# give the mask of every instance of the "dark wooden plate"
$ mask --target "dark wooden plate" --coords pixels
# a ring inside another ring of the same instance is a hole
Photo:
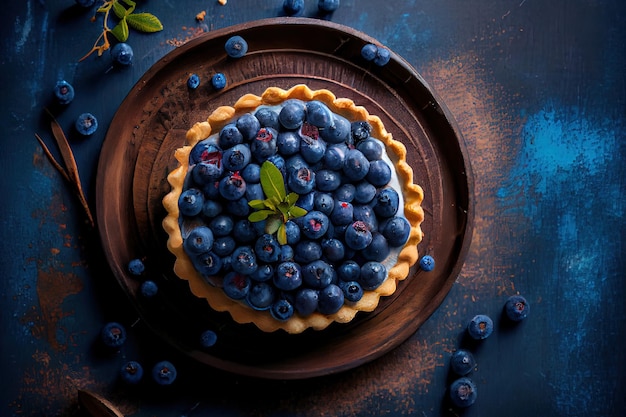
[[[298,18],[275,18],[222,29],[193,40],[165,56],[142,77],[121,105],[110,126],[102,149],[97,176],[97,219],[105,254],[115,276],[146,322],[168,342],[199,361],[221,369],[250,376],[278,379],[299,379],[333,373],[352,368],[381,356],[409,338],[442,302],[461,268],[471,237],[473,205],[471,172],[461,135],[448,111],[411,66],[394,53],[386,66],[378,67],[363,60],[360,55],[360,47],[375,40],[355,30],[326,21]],[[206,302],[192,296],[185,281],[178,279],[172,272],[173,258],[166,248],[167,236],[160,225],[165,215],[161,200],[170,189],[165,176],[178,165],[173,156],[174,150],[184,144],[186,130],[196,122],[205,120],[217,106],[233,104],[243,93],[261,94],[269,85],[287,88],[303,82],[313,89],[328,88],[338,97],[350,98],[381,118],[388,130],[407,147],[409,164],[414,168],[415,180],[425,189],[423,230],[425,237],[419,248],[421,254],[431,254],[437,261],[436,269],[428,274],[415,267],[393,296],[383,298],[373,313],[361,313],[348,325],[332,325],[324,331],[307,331],[299,335],[288,335],[284,332],[264,333],[252,326],[234,323],[228,314],[211,311]],[[143,299],[139,293],[139,281],[127,272],[128,261],[136,257],[145,257],[149,276],[159,282],[160,290],[156,299]],[[249,42],[249,53],[241,59],[227,58],[223,47],[227,37],[240,34]],[[218,343],[208,351],[199,349],[199,333],[210,328],[218,333]],[[208,80],[216,72],[223,72],[228,78],[227,88],[215,93]],[[197,90],[187,89],[186,81],[190,73],[197,73],[203,82]]]

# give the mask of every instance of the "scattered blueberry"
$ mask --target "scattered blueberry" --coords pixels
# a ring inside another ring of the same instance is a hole
[[[154,380],[158,385],[165,386],[172,384],[175,380],[177,376],[177,371],[175,367],[171,362],[167,361],[160,361],[153,366],[152,372],[152,376]]]
[[[219,90],[225,88],[227,81],[226,76],[222,73],[217,73],[213,75],[211,79],[211,83],[214,89]]]
[[[200,84],[200,79],[198,75],[194,73],[188,77],[187,84],[187,86],[191,89],[197,89]]]
[[[129,361],[121,367],[120,372],[120,376],[123,381],[129,384],[136,384],[140,382],[143,376],[143,367],[139,362],[135,361]]]
[[[419,260],[419,265],[421,269],[427,272],[432,271],[435,267],[435,261],[433,257],[429,255],[425,255]]]
[[[490,336],[493,331],[493,322],[491,318],[483,314],[479,314],[474,317],[468,324],[467,329],[468,333],[473,339],[480,340],[485,339]]]
[[[238,35],[236,35],[231,37],[226,41],[225,46],[225,50],[228,56],[235,58],[241,58],[247,53],[248,49],[248,45],[246,40]]]
[[[456,380],[451,384],[450,389],[450,399],[454,405],[460,408],[465,408],[471,406],[476,401],[477,395],[477,389],[475,383],[470,379],[466,377],[463,377]]]
[[[98,122],[96,118],[93,114],[89,113],[82,113],[77,119],[75,123],[75,128],[81,135],[86,136],[92,135],[97,130],[98,126]]]
[[[154,297],[157,293],[158,292],[158,288],[157,284],[153,281],[149,280],[147,280],[142,283],[140,287],[140,291],[143,297],[150,298]]]
[[[511,320],[515,322],[519,322],[527,317],[530,311],[530,306],[527,301],[523,296],[519,295],[513,295],[506,300],[505,307],[505,312],[507,317]]]
[[[334,11],[338,8],[340,4],[340,0],[318,0],[318,9],[322,12],[329,13]]]
[[[370,43],[365,45],[364,45],[361,50],[361,56],[367,61],[373,61],[377,54],[377,50],[378,50],[377,46],[374,44]]]
[[[201,347],[205,348],[209,348],[215,345],[217,341],[217,334],[212,330],[206,330],[201,334],[200,339],[200,343]]]
[[[132,47],[128,44],[123,42],[115,45],[111,50],[111,55],[114,62],[122,66],[129,66],[132,62],[133,56],[133,52]]]
[[[471,352],[463,349],[460,349],[452,354],[450,363],[452,371],[456,374],[462,376],[469,374],[474,368],[476,364],[474,357]]]
[[[54,94],[58,103],[62,105],[66,105],[70,103],[74,99],[75,93],[73,86],[66,81],[61,80],[56,83],[54,90]]]
[[[377,51],[375,58],[373,60],[374,64],[378,66],[383,66],[387,64],[390,60],[390,51],[386,48],[378,46]]]
[[[145,270],[145,266],[142,260],[137,258],[132,260],[131,260],[128,265],[128,271],[133,275],[138,276],[142,275]]]
[[[283,3],[283,7],[282,5],[284,11],[288,16],[292,16],[300,14],[304,9],[304,0],[284,0]]]
[[[126,339],[126,331],[124,326],[116,322],[109,322],[102,327],[100,335],[103,342],[106,346],[113,348],[117,348],[121,346],[125,343]]]

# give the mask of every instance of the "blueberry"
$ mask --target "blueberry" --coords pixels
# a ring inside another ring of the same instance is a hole
[[[377,187],[381,187],[387,185],[391,179],[392,173],[391,168],[386,161],[382,160],[375,160],[370,162],[370,168],[366,176],[366,180],[372,184]]]
[[[126,330],[124,326],[116,322],[109,322],[103,326],[100,333],[101,339],[106,346],[113,348],[117,348],[121,346],[125,343],[127,335],[126,334]]]
[[[301,272],[303,282],[312,288],[321,289],[327,286],[332,282],[334,273],[331,265],[322,260],[316,260],[303,266]]]
[[[258,131],[261,127],[259,120],[251,113],[247,113],[240,116],[235,123],[237,128],[239,129],[243,136],[244,140],[249,141],[253,139],[256,135]]]
[[[356,203],[363,204],[367,204],[371,202],[374,198],[377,192],[376,187],[370,183],[366,181],[360,181],[355,187],[355,192],[354,199]]]
[[[234,250],[237,244],[235,240],[232,236],[223,236],[215,239],[213,245],[212,249],[215,254],[220,257],[224,257],[230,255]]]
[[[345,145],[334,144],[326,148],[326,152],[323,158],[324,168],[331,170],[340,170],[344,164],[346,153],[348,149]]]
[[[245,166],[241,173],[242,178],[245,180],[247,184],[256,184],[260,183],[260,165],[254,163],[250,163]]]
[[[211,250],[214,242],[214,235],[212,229],[206,226],[198,226],[192,230],[189,234],[183,241],[183,247],[188,254],[197,254]],[[217,218],[225,217],[223,215]]]
[[[247,303],[254,309],[259,310],[266,310],[270,308],[274,301],[275,297],[275,292],[273,286],[265,282],[254,282],[251,286],[246,299]]]
[[[217,163],[213,161],[201,161],[194,166],[191,170],[191,175],[195,183],[199,185],[206,185],[210,183],[213,183],[219,180],[223,173],[223,166],[221,163]],[[220,156],[221,159],[221,153]]]
[[[190,163],[195,164],[204,161],[214,165],[220,166],[221,164],[222,153],[220,148],[215,145],[212,141],[208,140],[204,140],[197,143],[192,149],[190,155]]]
[[[333,314],[337,312],[343,306],[344,302],[344,293],[336,284],[331,284],[319,291],[318,310],[321,314]]]
[[[128,266],[128,270],[132,275],[139,276],[143,274],[145,270],[145,266],[142,260],[140,259],[134,259],[129,262]]]
[[[261,127],[268,127],[272,128],[276,130],[280,130],[280,123],[278,119],[278,115],[275,111],[270,108],[266,107],[261,107],[254,113],[255,117],[259,120]]]
[[[246,219],[240,219],[235,222],[233,230],[233,236],[236,242],[241,243],[247,244],[253,242],[257,236],[257,233],[255,229],[255,224]]]
[[[246,201],[244,202],[248,208],[248,202],[254,200],[265,200],[265,195],[262,188],[261,184],[258,183],[254,184],[246,184],[246,193],[244,198],[241,198]],[[247,216],[247,212],[246,214],[240,214],[240,216]]]
[[[211,78],[211,84],[215,90],[220,90],[224,89],[227,83],[227,79],[224,73],[215,73]]]
[[[284,0],[283,3],[283,10],[287,16],[293,16],[301,14],[304,9],[304,0]]]
[[[334,263],[342,260],[345,256],[345,248],[342,242],[338,239],[331,238],[322,240],[321,246],[323,254],[327,260]]]
[[[271,128],[260,128],[256,136],[252,141],[250,146],[253,157],[255,158],[257,162],[262,163],[277,152],[277,140],[278,132]]]
[[[205,217],[212,218],[218,215],[223,211],[223,207],[221,203],[213,200],[205,200],[205,201],[202,208],[202,213]]]
[[[340,0],[318,0],[318,8],[321,12],[328,13],[335,11],[338,8],[340,4]]]
[[[232,217],[228,214],[221,214],[210,220],[209,224],[210,232],[212,230],[213,236],[217,237],[226,236],[230,235],[234,227],[234,221]],[[199,227],[194,230],[203,229]],[[209,248],[204,250],[210,250]]]
[[[149,280],[145,280],[141,285],[140,288],[140,292],[143,297],[150,298],[155,297],[158,291],[158,287],[157,284],[153,281]]]
[[[62,105],[66,105],[70,103],[74,99],[75,93],[73,86],[64,80],[61,80],[56,83],[54,90],[54,95],[58,103]]]
[[[370,137],[372,126],[366,121],[356,121],[351,123],[351,135],[353,140],[357,145],[361,141],[365,140]]]
[[[225,169],[231,171],[240,171],[244,169],[250,162],[251,158],[251,153],[249,147],[243,144],[237,144],[223,152],[223,157],[222,161]]]
[[[370,244],[362,251],[362,255],[366,260],[371,261],[376,261],[381,262],[386,259],[390,252],[389,244],[384,236],[381,233],[375,232],[372,235],[372,240]]]
[[[333,114],[327,106],[323,103],[317,100],[313,100],[306,103],[306,110],[307,114],[306,118],[307,122],[314,126],[318,128],[323,129],[330,127],[333,123]]]
[[[286,129],[290,130],[294,130],[300,128],[305,120],[306,112],[306,108],[303,102],[299,100],[288,100],[280,111],[278,115],[278,119],[281,125]]]
[[[190,74],[187,80],[187,87],[193,90],[197,89],[200,84],[200,79],[198,75],[194,73]]]
[[[294,250],[291,245],[281,245],[281,249],[279,259],[280,262],[291,261],[295,260],[294,259]]]
[[[351,123],[344,117],[337,114],[333,114],[333,120],[332,124],[328,127],[320,130],[320,136],[327,142],[331,144],[339,144],[348,142],[350,138],[351,130]]]
[[[93,114],[89,113],[81,113],[78,117],[75,123],[75,128],[81,135],[85,136],[89,136],[93,134],[97,130],[98,126],[98,122],[96,118]]]
[[[331,170],[325,169],[316,172],[316,187],[318,191],[325,192],[331,192],[336,190],[341,184],[341,177],[338,171]]]
[[[317,134],[312,134],[308,123],[304,123],[301,130],[300,153],[305,161],[311,164],[314,164],[322,160],[326,151],[326,145],[325,141],[319,139]],[[317,131],[317,127],[313,129]]]
[[[132,48],[129,44],[121,42],[115,45],[111,50],[111,55],[114,62],[119,65],[124,66],[129,66],[132,62],[133,56],[133,52]]]
[[[397,212],[399,207],[399,196],[396,190],[390,187],[387,187],[380,190],[377,194],[375,198],[375,203],[373,207],[374,211],[378,217],[390,217],[394,216]]]
[[[360,274],[360,266],[356,261],[352,260],[347,260],[339,266],[337,270],[338,278],[342,281],[358,281]]]
[[[318,291],[310,288],[303,288],[296,293],[294,304],[295,308],[299,315],[304,316],[304,317],[308,316],[317,310],[319,297]]]
[[[451,384],[450,389],[450,398],[453,404],[457,407],[461,408],[465,408],[471,406],[476,401],[477,393],[477,389],[475,383],[470,379],[466,377],[463,377],[456,380]]]
[[[200,334],[200,343],[201,347],[205,348],[209,348],[215,345],[217,341],[218,338],[216,333],[212,330],[206,330]]]
[[[207,277],[215,275],[221,270],[223,266],[223,262],[221,257],[216,254],[212,251],[208,251],[196,255],[191,258],[191,260],[194,266],[199,273],[204,276]]]
[[[353,206],[353,213],[354,221],[363,221],[372,232],[377,231],[379,226],[378,220],[373,210],[369,205],[364,205],[358,204]]]
[[[246,183],[238,172],[234,172],[230,174],[225,176],[220,180],[219,185],[219,191],[221,196],[227,200],[233,201],[239,199],[245,195],[246,187]]]
[[[304,167],[297,170],[291,170],[288,175],[287,180],[287,184],[290,190],[300,195],[302,194],[306,194],[312,191],[315,183],[315,173],[308,168]]]
[[[199,190],[194,188],[189,188],[181,193],[178,203],[179,209],[182,215],[187,216],[194,216],[200,213],[202,209],[204,202],[204,197],[203,192]]]
[[[288,220],[285,224],[286,236],[288,245],[294,245],[299,242],[300,238],[300,229],[297,224],[293,221],[292,220]]]
[[[280,154],[285,156],[289,156],[297,154],[300,148],[300,136],[297,132],[293,131],[282,131],[278,133],[277,142],[277,147]]]
[[[421,269],[427,272],[432,271],[435,267],[435,261],[433,257],[429,255],[425,255],[419,260],[419,265]]]
[[[356,221],[349,225],[345,232],[345,242],[348,247],[355,250],[363,250],[371,243],[372,239],[372,234],[366,224],[362,221]]]
[[[451,368],[454,373],[458,375],[463,376],[469,374],[474,368],[476,364],[474,357],[471,352],[463,349],[460,349],[452,354],[450,362]]]
[[[143,367],[139,362],[135,361],[129,361],[121,367],[120,372],[120,376],[123,381],[129,384],[136,384],[140,382],[143,376]]]
[[[374,261],[369,261],[362,265],[360,273],[359,280],[364,290],[373,290],[379,287],[383,283],[387,276],[387,272],[386,267],[382,264],[378,262]]]
[[[219,137],[219,146],[224,150],[244,142],[243,134],[241,132],[237,127],[235,123],[228,123],[220,130]]]
[[[278,242],[276,238],[272,235],[266,233],[259,237],[256,242],[254,248],[257,259],[262,262],[267,263],[271,263],[275,262],[279,259],[281,250]]]
[[[479,340],[485,339],[490,336],[493,331],[493,322],[491,318],[486,315],[480,314],[472,318],[467,327],[468,334],[474,339]]]
[[[371,137],[361,141],[357,145],[357,149],[362,152],[369,161],[381,160],[384,150],[383,144],[378,140]]]
[[[373,60],[374,64],[378,66],[383,66],[387,64],[390,60],[390,51],[386,48],[378,46],[377,49],[376,55],[374,59]]]
[[[231,37],[226,41],[225,46],[225,50],[228,56],[235,58],[241,58],[247,53],[248,49],[248,45],[246,40],[238,35],[236,35]]]
[[[391,247],[398,247],[403,246],[407,242],[410,235],[411,227],[409,223],[405,217],[394,216],[386,222],[385,226],[382,232]]]
[[[316,239],[321,237],[327,232],[329,224],[329,220],[326,214],[319,211],[309,211],[303,218],[303,224],[301,232],[309,239]]]
[[[258,266],[258,267],[250,276],[251,279],[258,282],[264,282],[269,280],[274,277],[274,269],[272,265],[267,264],[263,264]],[[282,252],[282,247],[281,250]]]
[[[254,273],[258,266],[257,262],[256,257],[251,247],[246,246],[242,246],[235,249],[231,255],[231,266],[234,271],[244,275],[250,274]]]
[[[270,309],[271,316],[280,321],[285,321],[292,317],[294,313],[294,309],[292,304],[288,300],[284,299],[280,299],[273,304]]]
[[[371,43],[367,43],[369,44],[364,45],[361,50],[361,56],[367,61],[373,61],[377,54],[377,49],[378,49],[376,45]]]
[[[300,287],[303,281],[302,273],[300,267],[297,263],[288,261],[279,264],[276,269],[273,282],[276,287],[281,290],[290,291]]]
[[[250,289],[251,283],[249,276],[236,272],[229,272],[224,276],[223,281],[223,289],[226,294],[233,299],[244,299],[248,294]]]
[[[353,207],[351,203],[345,201],[341,201],[337,200],[334,204],[334,208],[329,217],[331,221],[334,225],[344,225],[349,224],[353,222]]]
[[[358,302],[363,296],[363,288],[358,282],[354,281],[340,281],[339,286],[342,290],[344,294],[344,300],[351,302]]]
[[[528,316],[530,310],[530,306],[527,301],[523,296],[519,295],[513,295],[507,299],[504,309],[507,317],[514,322],[518,322],[524,319]]]
[[[334,198],[330,194],[321,192],[316,192],[314,195],[314,209],[328,215],[333,212],[334,204]]]
[[[167,361],[160,361],[153,366],[152,372],[152,376],[154,380],[158,385],[165,386],[172,384],[175,380],[177,376],[177,371],[175,367],[171,362]]]
[[[367,159],[362,152],[356,149],[351,149],[347,152],[343,167],[343,171],[347,178],[353,181],[359,181],[365,178],[369,170],[370,163]]]

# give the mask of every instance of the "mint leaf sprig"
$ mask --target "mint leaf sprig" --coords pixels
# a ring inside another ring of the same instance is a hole
[[[270,161],[266,161],[261,165],[260,176],[261,186],[267,199],[261,200],[258,199],[248,202],[249,206],[256,210],[247,217],[250,222],[258,222],[266,220],[265,232],[269,234],[276,233],[279,244],[283,245],[287,244],[286,229],[285,225],[288,220],[301,217],[307,214],[307,210],[295,205],[299,198],[298,194],[294,192],[286,193],[283,176],[280,170]]]
[[[90,51],[78,61],[82,61],[95,52],[100,56],[111,47],[108,37],[109,34],[113,35],[119,42],[124,42],[128,39],[130,32],[130,28],[142,32],[151,33],[161,31],[163,26],[159,19],[152,14],[143,12],[135,14],[136,2],[129,0],[103,0],[103,4],[96,11],[96,13],[91,19],[92,22],[96,20],[96,15],[101,12],[104,15],[103,20],[103,30]],[[117,19],[117,24],[112,28],[109,27],[111,10]]]

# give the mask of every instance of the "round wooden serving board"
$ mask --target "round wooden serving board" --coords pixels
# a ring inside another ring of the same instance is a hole
[[[146,322],[167,341],[200,362],[228,371],[249,376],[277,379],[298,379],[334,373],[352,368],[381,356],[409,338],[441,303],[459,273],[471,236],[473,207],[472,178],[462,138],[449,112],[410,65],[393,53],[390,63],[381,68],[361,59],[361,46],[377,41],[359,32],[330,22],[300,18],[275,18],[218,30],[195,39],[173,51],[154,65],[139,81],[121,105],[110,126],[102,149],[97,175],[97,219],[105,254],[115,276]],[[205,301],[191,296],[187,282],[177,278],[172,271],[174,259],[166,248],[166,236],[161,224],[165,214],[161,199],[170,191],[165,176],[177,166],[173,151],[185,144],[185,133],[195,122],[204,121],[217,106],[234,104],[239,97],[247,93],[261,94],[267,87],[274,86],[286,89],[303,82],[313,89],[329,89],[338,97],[349,98],[381,118],[387,130],[407,147],[408,161],[414,170],[415,182],[424,187],[425,222],[421,225],[426,236],[418,248],[421,254],[431,254],[437,262],[435,271],[425,273],[415,266],[393,296],[384,298],[373,313],[359,313],[353,322],[342,325],[334,324],[322,331],[309,330],[299,335],[289,335],[283,332],[263,333],[253,326],[236,324],[228,314],[213,312]],[[140,281],[127,272],[128,261],[137,257],[146,258],[147,275],[158,282],[160,290],[155,299],[143,299],[139,293]],[[243,36],[249,43],[249,52],[241,59],[228,58],[224,51],[225,39],[235,34]],[[218,333],[218,343],[210,349],[200,349],[199,336],[207,328]],[[216,72],[224,72],[229,82],[223,91],[213,91],[209,79]],[[190,73],[197,73],[202,80],[199,88],[191,91],[185,84]]]

